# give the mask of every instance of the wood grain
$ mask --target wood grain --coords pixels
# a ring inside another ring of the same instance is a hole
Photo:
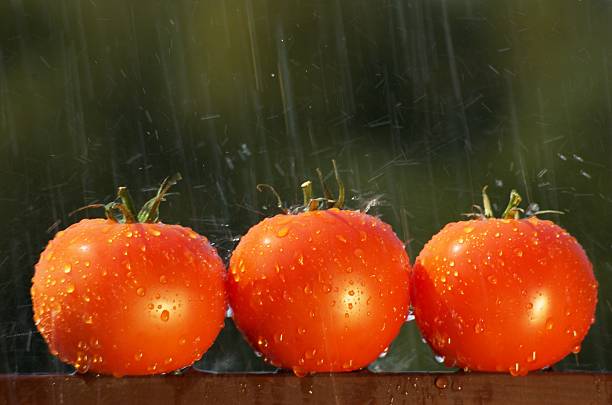
[[[0,376],[0,402],[8,404],[151,404],[395,404],[612,404],[612,374],[568,373],[538,373],[523,377],[495,374],[462,373],[450,374],[375,374],[364,372],[341,374],[321,374],[300,378],[287,373],[273,374],[234,374],[216,375],[192,371],[182,375],[121,378],[86,376]]]

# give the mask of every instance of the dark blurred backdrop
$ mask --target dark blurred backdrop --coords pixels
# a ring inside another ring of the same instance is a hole
[[[496,206],[505,205],[510,188],[517,188],[528,202],[538,202],[542,208],[566,211],[566,215],[554,218],[578,238],[593,261],[600,288],[597,319],[580,352],[565,359],[556,369],[612,370],[612,171],[612,2],[608,0],[459,0],[179,1],[143,0],[13,0],[0,2],[0,290],[0,372],[69,372],[49,354],[31,319],[30,281],[39,253],[56,232],[79,219],[66,214],[85,204],[112,199],[118,185],[128,185],[139,202],[149,198],[163,177],[180,170],[184,178],[161,211],[165,222],[180,222],[211,238],[226,258],[240,235],[264,216],[274,214],[271,196],[257,194],[256,183],[273,183],[289,203],[300,202],[299,184],[320,167],[330,176],[331,158],[337,160],[352,199],[348,205],[358,208],[377,198],[373,211],[394,227],[413,259],[426,241],[445,223],[457,219],[480,199],[480,188],[487,183]],[[376,371],[442,370],[418,335],[415,324],[408,323],[386,357],[370,367]],[[198,368],[216,371],[266,370],[227,321],[228,327]]]

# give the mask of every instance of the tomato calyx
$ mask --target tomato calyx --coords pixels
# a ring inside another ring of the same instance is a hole
[[[485,185],[482,190],[483,208],[478,205],[472,205],[476,212],[468,213],[463,215],[473,219],[479,219],[483,220],[495,218],[495,215],[490,200],[486,191],[488,187]],[[520,219],[521,214],[525,214],[525,210],[519,207],[522,201],[522,197],[514,188],[511,192],[508,204],[501,216],[501,219]],[[564,214],[564,212],[555,210],[538,210],[534,212],[528,211],[527,214],[528,217],[535,216],[542,214]]]
[[[313,197],[313,184],[311,180],[307,180],[301,184],[303,195],[303,204],[291,209],[285,207],[280,196],[273,186],[266,184],[257,184],[257,190],[261,192],[265,189],[270,190],[274,195],[277,201],[277,206],[282,213],[287,214],[295,214],[303,212],[331,209],[331,208],[342,209],[345,203],[345,187],[339,175],[337,167],[336,161],[332,160],[334,175],[338,189],[338,197],[334,199],[326,184],[321,171],[318,167],[316,170],[324,197]]]
[[[170,188],[183,178],[179,172],[173,175],[164,179],[161,184],[157,192],[156,196],[146,202],[140,210],[136,212],[132,198],[127,187],[122,186],[118,187],[117,196],[115,200],[106,204],[91,204],[80,208],[70,213],[70,216],[82,210],[93,208],[103,208],[107,219],[117,223],[155,223],[159,221],[159,207],[165,198]]]

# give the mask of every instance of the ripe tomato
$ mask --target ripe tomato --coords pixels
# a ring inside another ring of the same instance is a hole
[[[76,367],[79,372],[93,371],[99,373],[122,375],[135,375],[164,373],[190,365],[209,348],[223,325],[226,302],[224,285],[225,273],[223,263],[206,238],[185,227],[160,223],[119,223],[109,219],[85,219],[61,232],[48,244],[37,264],[31,290],[35,322],[53,354]]]
[[[560,360],[570,352],[578,352],[582,341],[593,321],[597,294],[597,283],[594,277],[591,264],[582,248],[570,234],[552,222],[533,217],[526,219],[483,219],[450,223],[430,240],[416,259],[412,275],[411,294],[415,317],[422,334],[436,353],[445,357],[445,363],[482,371],[509,372],[514,375],[524,375],[529,371],[543,368]]]
[[[325,371],[349,371],[361,368],[373,361],[394,339],[405,320],[409,307],[409,261],[403,245],[389,225],[372,216],[356,211],[346,211],[333,208],[326,211],[313,211],[292,215],[279,215],[264,220],[250,229],[242,239],[231,257],[228,293],[236,324],[254,348],[265,356],[273,365],[292,369],[297,375]]]

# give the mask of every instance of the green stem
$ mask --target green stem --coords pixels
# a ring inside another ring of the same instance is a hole
[[[272,186],[268,184],[261,183],[263,184],[257,184],[256,189],[260,192],[262,192],[264,188],[270,190],[273,194],[275,197],[277,201],[277,206],[282,212],[286,213],[287,211],[283,206],[282,200],[280,196],[273,186]]]
[[[316,210],[319,206],[319,202],[315,199],[312,198],[313,194],[313,188],[312,181],[309,180],[301,184],[301,186],[303,193],[303,202],[304,208],[308,211],[312,211]]]
[[[316,170],[320,184],[322,188],[324,196],[325,199],[329,201],[332,200],[332,196],[330,191],[326,184],[325,183],[321,170],[317,167]]]
[[[507,207],[502,215],[502,219],[518,219],[520,214],[520,210],[519,206],[522,200],[521,196],[520,196],[516,190],[512,190],[510,195],[510,199]]]
[[[490,200],[486,191],[488,187],[489,186],[485,185],[482,190],[482,197],[483,201],[484,213],[485,218],[492,218],[494,217],[494,213],[491,204]]]
[[[147,201],[138,214],[138,221],[142,223],[153,223],[158,221],[159,217],[159,207],[169,189],[177,183],[182,177],[180,173],[176,173],[176,174],[165,179],[160,186],[156,196],[148,201]]]
[[[121,204],[117,204],[117,208],[121,211],[124,217],[126,223],[132,223],[136,222],[136,215],[133,200],[127,188],[123,186],[118,188],[118,192],[117,197],[121,200]]]
[[[334,204],[333,205],[334,208],[342,209],[344,205],[345,201],[345,188],[343,183],[339,175],[336,162],[335,160],[332,160],[332,163],[334,171],[335,178],[338,186],[338,197]]]

